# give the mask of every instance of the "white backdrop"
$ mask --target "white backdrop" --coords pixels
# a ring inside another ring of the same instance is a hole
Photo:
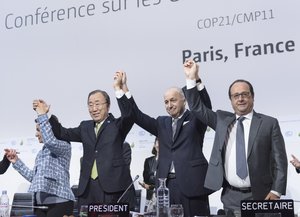
[[[298,46],[300,35],[299,25],[300,17],[299,12],[300,2],[292,0],[283,1],[275,0],[219,1],[183,0],[75,0],[61,1],[57,0],[35,1],[5,0],[0,3],[0,60],[1,83],[0,142],[1,148],[14,147],[21,151],[20,157],[31,166],[34,158],[40,147],[34,137],[34,114],[31,104],[34,98],[43,98],[50,104],[52,113],[56,114],[64,125],[68,127],[77,126],[82,119],[89,119],[86,103],[87,95],[93,89],[104,89],[111,95],[112,101],[111,112],[117,117],[119,114],[112,86],[113,75],[116,70],[121,69],[127,71],[129,87],[139,106],[143,111],[154,117],[165,114],[162,96],[164,91],[171,86],[183,86],[185,83],[182,65],[184,58],[192,57],[200,64],[201,76],[209,92],[214,109],[232,110],[227,95],[228,87],[233,80],[240,78],[248,79],[253,85],[255,92],[255,110],[279,118],[285,139],[288,156],[293,153],[300,157],[299,142],[299,125],[300,119],[298,95],[300,88],[298,84],[300,67]],[[133,178],[136,174],[142,175],[144,158],[150,155],[154,138],[146,132],[135,126],[127,139],[132,145],[133,157],[131,169]],[[8,172],[0,177],[0,190],[7,189],[11,196],[14,192],[26,189],[28,183],[10,167]],[[287,197],[300,200],[300,190],[296,189],[300,176],[289,166],[288,188]],[[79,159],[81,155],[81,144],[74,144],[71,168],[71,182],[76,185],[79,175]],[[205,154],[209,156],[213,135],[211,131],[205,136]],[[211,206],[220,207],[219,191],[211,196]],[[264,44],[272,44],[274,50],[264,50]]]

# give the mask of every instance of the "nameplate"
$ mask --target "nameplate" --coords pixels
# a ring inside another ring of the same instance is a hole
[[[244,217],[294,217],[294,205],[293,200],[244,200],[242,201],[241,202],[241,216]]]
[[[110,204],[90,204],[88,207],[88,217],[129,217],[129,204],[127,203],[112,203]]]

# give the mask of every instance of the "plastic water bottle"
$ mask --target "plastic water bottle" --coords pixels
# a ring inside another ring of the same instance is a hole
[[[9,198],[7,194],[7,191],[5,190],[3,190],[2,193],[0,200],[0,217],[8,217],[10,216],[9,209]]]
[[[157,189],[157,216],[160,217],[168,217],[169,211],[169,205],[170,207],[169,198],[169,190],[166,186],[166,178],[159,178],[159,186]]]

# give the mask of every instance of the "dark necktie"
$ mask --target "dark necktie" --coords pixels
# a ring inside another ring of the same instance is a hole
[[[248,173],[247,168],[247,164],[245,148],[244,131],[243,123],[242,123],[245,118],[245,117],[242,116],[237,119],[238,123],[237,122],[236,141],[236,173],[241,179],[245,179],[247,177]]]

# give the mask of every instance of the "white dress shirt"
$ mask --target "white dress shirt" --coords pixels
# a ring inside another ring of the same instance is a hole
[[[225,176],[230,185],[241,188],[244,187],[250,187],[251,185],[249,177],[249,169],[247,168],[248,172],[248,176],[244,179],[241,179],[236,173],[236,136],[237,124],[237,120],[233,125],[231,129],[229,129],[229,135],[228,140],[226,145],[225,158],[225,162],[224,166],[225,170]],[[248,153],[248,144],[250,128],[252,118],[253,114],[253,110],[252,112],[244,116],[245,120],[243,121],[245,145],[246,157]],[[235,117],[239,119],[239,116]]]

